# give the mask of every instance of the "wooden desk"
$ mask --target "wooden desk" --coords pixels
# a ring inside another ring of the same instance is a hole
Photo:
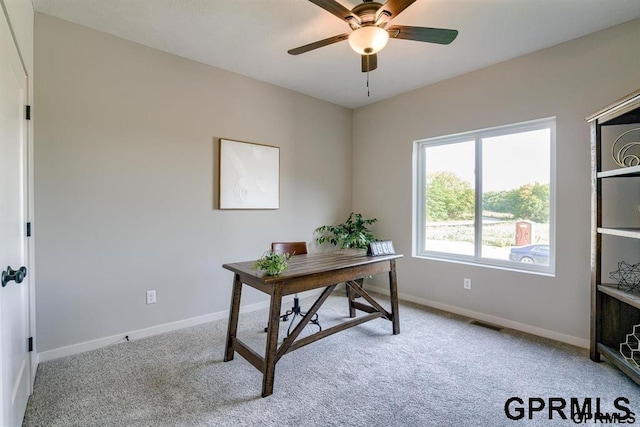
[[[222,265],[234,273],[233,286],[224,361],[231,361],[236,351],[263,374],[262,397],[273,394],[275,367],[278,360],[287,353],[330,335],[371,320],[382,317],[392,322],[393,334],[399,334],[398,296],[395,263],[403,255],[393,255],[373,257],[367,256],[363,251],[348,250],[330,253],[297,255],[290,258],[288,269],[278,276],[268,276],[261,271],[252,270],[253,261]],[[260,356],[236,337],[242,287],[243,283],[270,295],[270,306],[265,356]],[[295,341],[297,337],[339,283],[347,283],[347,298],[350,320]],[[278,348],[279,319],[283,296],[323,287],[325,289],[292,332]],[[381,306],[354,280],[379,273],[388,273],[390,294],[391,313]],[[355,291],[370,304],[365,304],[354,300]],[[356,310],[364,311],[366,315],[356,318]]]

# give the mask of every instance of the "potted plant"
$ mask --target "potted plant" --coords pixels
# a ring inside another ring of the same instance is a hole
[[[319,227],[314,231],[318,236],[316,239],[317,244],[330,243],[343,249],[349,248],[366,249],[369,243],[376,240],[368,226],[376,222],[377,218],[368,219],[364,219],[360,213],[355,214],[352,212],[344,223],[336,225],[326,225]]]
[[[263,256],[254,263],[253,268],[265,271],[267,275],[272,276],[278,275],[284,271],[288,266],[287,262],[291,256],[291,255],[287,253],[283,254],[279,252],[268,251],[263,254]]]

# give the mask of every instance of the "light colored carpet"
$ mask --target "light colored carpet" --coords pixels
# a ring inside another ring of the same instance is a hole
[[[223,363],[227,320],[214,322],[43,363],[38,368],[34,393],[29,400],[24,426],[367,426],[500,426],[575,425],[570,419],[563,421],[557,414],[550,422],[546,410],[519,421],[508,420],[504,411],[505,401],[511,397],[520,397],[526,402],[529,397],[572,399],[600,398],[603,411],[614,411],[613,402],[618,396],[629,399],[628,407],[640,417],[640,388],[611,365],[590,361],[586,350],[510,330],[496,331],[468,323],[469,319],[403,302],[400,307],[401,334],[393,336],[390,321],[378,319],[321,340],[284,356],[276,366],[275,388],[273,396],[261,398],[262,375],[238,354],[232,362]],[[263,355],[267,312],[263,310],[241,315],[237,336]],[[331,296],[319,313],[325,327],[349,317],[345,296]],[[286,324],[282,323],[281,336],[286,334]],[[310,307],[311,301],[305,300],[302,307]]]

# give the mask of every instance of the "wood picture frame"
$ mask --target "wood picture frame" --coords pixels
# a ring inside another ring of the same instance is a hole
[[[279,147],[234,140],[223,138],[219,138],[218,171],[219,175],[218,202],[219,209],[279,209]]]

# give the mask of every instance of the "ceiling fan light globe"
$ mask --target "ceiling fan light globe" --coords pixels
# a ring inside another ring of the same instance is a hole
[[[352,32],[349,36],[348,40],[351,47],[354,51],[361,55],[369,55],[377,53],[385,47],[389,39],[389,35],[387,31],[382,28],[375,26],[364,26]]]

